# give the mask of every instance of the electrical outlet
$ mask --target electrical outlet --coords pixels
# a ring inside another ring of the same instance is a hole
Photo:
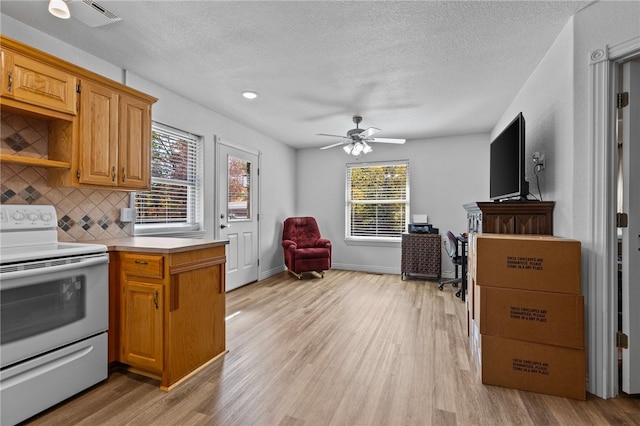
[[[120,221],[123,222],[133,222],[135,219],[135,208],[121,208],[120,211]]]
[[[545,155],[538,152],[535,152],[532,159],[535,165],[535,172],[540,171],[545,169]]]

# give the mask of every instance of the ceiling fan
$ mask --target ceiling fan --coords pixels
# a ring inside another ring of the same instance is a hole
[[[352,121],[356,124],[356,128],[349,130],[345,136],[326,134],[318,134],[316,135],[335,137],[346,139],[343,141],[319,148],[322,149],[326,149],[342,145],[345,152],[352,155],[357,156],[361,154],[367,154],[373,150],[369,144],[370,142],[381,143],[404,144],[407,139],[381,138],[375,138],[371,136],[381,131],[373,126],[366,129],[360,129],[359,124],[362,120],[362,116],[354,115]]]

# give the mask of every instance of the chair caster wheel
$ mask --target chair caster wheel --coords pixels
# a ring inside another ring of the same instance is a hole
[[[457,288],[458,287],[458,283],[453,283],[452,286]]]

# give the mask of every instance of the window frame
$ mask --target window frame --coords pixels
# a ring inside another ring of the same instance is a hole
[[[401,242],[401,236],[402,232],[406,232],[406,228],[410,217],[410,173],[409,160],[394,160],[390,161],[383,161],[360,163],[347,163],[345,174],[345,234],[344,241],[348,245],[385,246],[399,246]],[[405,228],[398,237],[362,236],[351,236],[351,208],[352,204],[351,195],[351,177],[350,179],[351,170],[355,168],[361,168],[385,166],[397,166],[400,165],[406,165],[406,194],[404,202],[405,206]]]
[[[188,197],[187,217],[191,216],[192,220],[188,223],[137,223],[137,210],[132,225],[132,236],[178,236],[196,238],[204,236],[203,211],[204,183],[204,137],[154,121],[152,125],[152,132],[158,132],[175,138],[187,140],[191,144],[195,144],[194,155],[195,160],[193,177],[186,181],[194,181],[190,187],[194,194]],[[130,199],[130,206],[135,209],[137,195],[150,191],[139,191],[132,193]],[[169,183],[170,179],[151,177],[151,186],[156,179],[159,183]],[[150,159],[153,161],[153,151]],[[182,185],[185,181],[180,181]]]

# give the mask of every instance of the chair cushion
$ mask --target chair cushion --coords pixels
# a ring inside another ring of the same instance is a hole
[[[295,255],[297,260],[298,259],[324,258],[328,258],[330,256],[329,249],[325,248],[298,248]]]

